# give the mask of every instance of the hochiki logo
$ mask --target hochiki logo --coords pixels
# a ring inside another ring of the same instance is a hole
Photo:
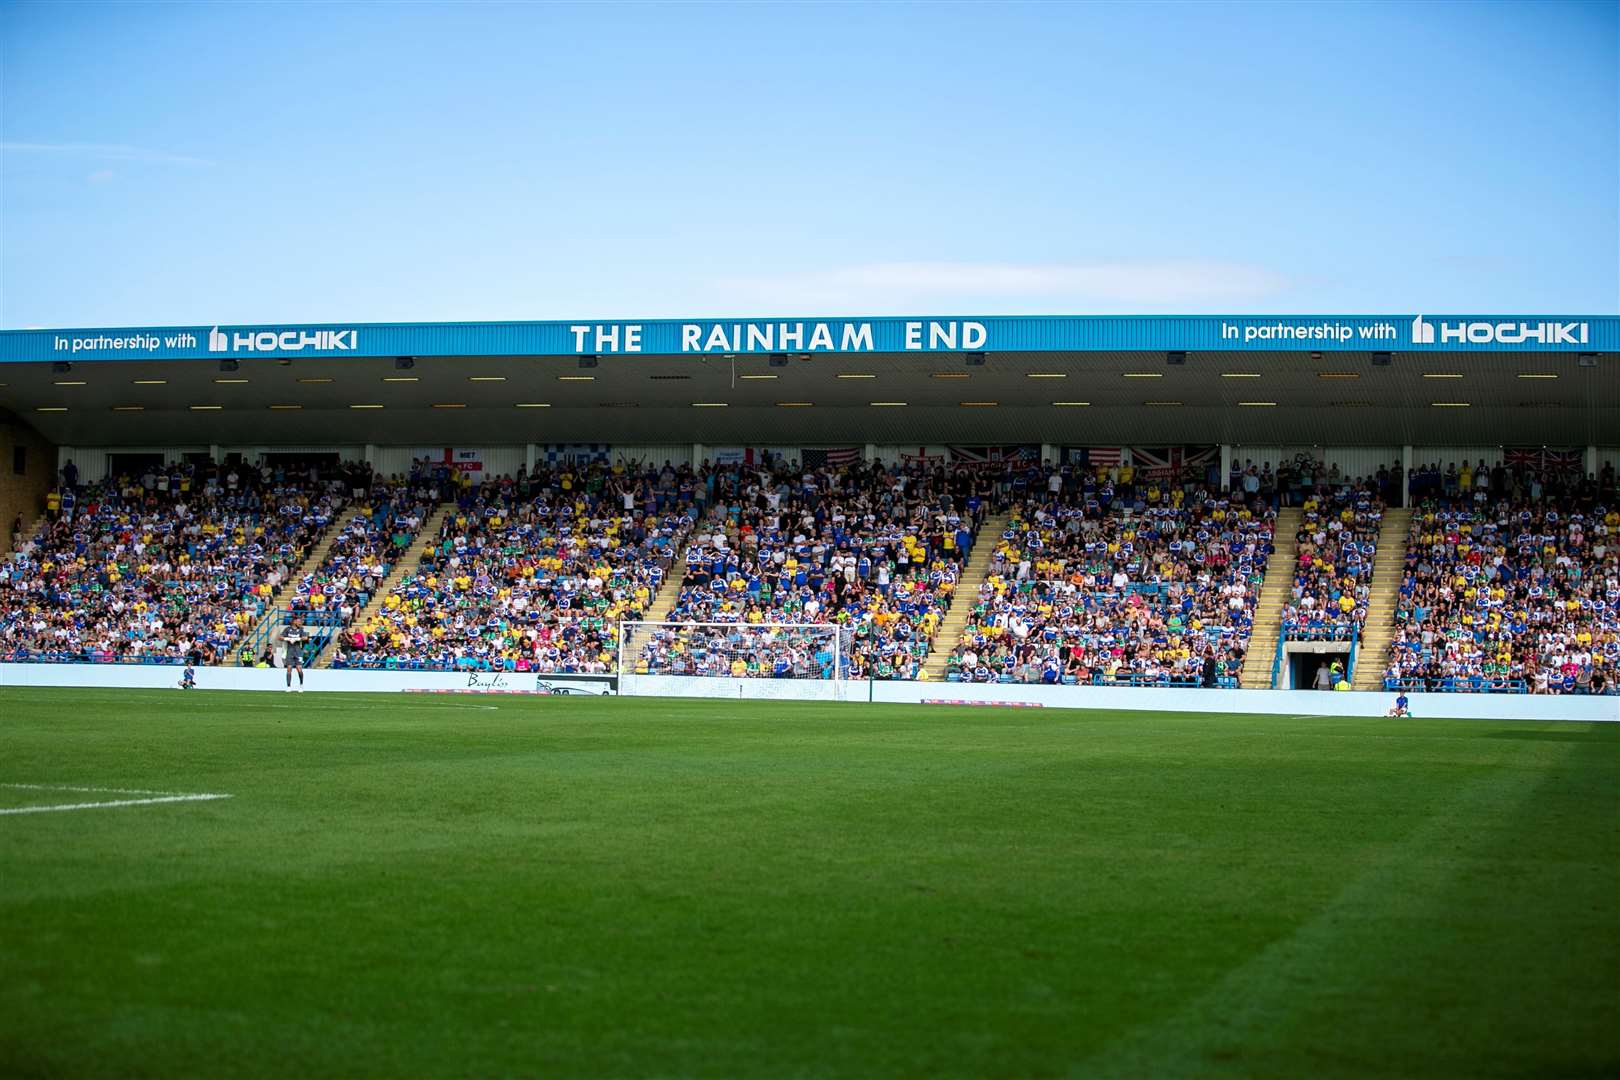
[[[227,332],[216,326],[209,331],[208,351],[212,353],[244,351],[265,352],[294,352],[306,349],[337,351],[351,351],[357,348],[357,329],[303,331],[299,330],[254,330]]]
[[[1438,323],[1439,342],[1443,344],[1448,342],[1478,344],[1496,343],[1515,344],[1530,342],[1546,345],[1564,344],[1585,346],[1589,338],[1588,324],[1584,322],[1543,321],[1531,323],[1513,321],[1493,322],[1478,322]],[[1436,325],[1419,315],[1412,321],[1411,340],[1414,345],[1431,345],[1436,343]]]

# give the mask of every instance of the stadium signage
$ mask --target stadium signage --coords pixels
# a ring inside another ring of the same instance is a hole
[[[1391,322],[1352,322],[1329,320],[1268,321],[1248,320],[1242,323],[1222,321],[1220,329],[1222,342],[1240,341],[1246,344],[1261,342],[1333,342],[1345,344],[1355,340],[1386,345],[1399,339],[1397,326]]]
[[[235,331],[228,334],[216,326],[209,331],[208,348],[210,353],[229,353],[239,351],[278,352],[296,352],[308,349],[324,351],[354,351],[358,343],[358,331],[354,329],[338,330],[257,330]]]
[[[1438,322],[1439,339],[1441,343],[1485,344],[1489,343],[1518,344],[1530,342],[1542,345],[1584,345],[1589,343],[1589,324],[1585,322],[1540,321],[1535,323],[1509,321],[1445,322]],[[1420,315],[1412,321],[1411,336],[1414,345],[1436,344],[1436,325]]]
[[[875,352],[873,322],[748,321],[748,322],[679,323],[679,353],[791,352]],[[989,333],[983,322],[967,320],[919,320],[903,322],[903,351],[979,350],[987,346]],[[644,351],[644,328],[643,324],[598,323],[569,325],[575,354],[635,353]]]
[[[1455,314],[1444,316],[1271,315],[978,317],[921,317],[627,320],[534,322],[346,324],[107,328],[0,331],[0,362],[33,363],[60,360],[150,360],[255,357],[572,357],[592,355],[650,356],[833,355],[975,352],[1276,351],[1493,351],[1508,350],[1620,352],[1620,316]]]

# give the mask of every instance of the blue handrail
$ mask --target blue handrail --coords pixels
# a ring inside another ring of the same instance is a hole
[[[1287,640],[1287,629],[1283,626],[1279,626],[1277,645],[1271,672],[1270,689],[1277,689],[1280,671],[1284,656],[1284,646]]]

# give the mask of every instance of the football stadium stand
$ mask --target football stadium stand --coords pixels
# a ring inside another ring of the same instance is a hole
[[[851,678],[917,678],[951,603],[978,528],[995,493],[981,472],[919,466],[795,469],[780,464],[766,471],[730,465],[706,470],[702,478],[720,496],[720,506],[685,552],[683,587],[671,605],[670,619],[691,623],[834,623],[852,630]],[[663,634],[645,642],[636,658],[637,669],[656,674],[691,670],[691,658],[682,658],[679,640]],[[771,674],[771,664],[740,657],[744,674]]]
[[[643,616],[691,526],[695,503],[688,474],[679,490],[653,470],[635,472],[595,466],[576,474],[572,469],[544,470],[464,488],[417,567],[398,581],[363,626],[340,642],[333,666],[349,667],[598,673],[614,670],[618,622]]]
[[[66,662],[184,662],[193,655],[210,664],[224,661],[239,637],[274,600],[295,568],[341,512],[359,470],[352,468],[175,465],[62,491],[51,521],[0,568],[0,648],[9,659]]]
[[[303,623],[308,662],[360,670],[799,677],[972,683],[1262,688],[1288,686],[1319,654],[1356,689],[1545,694],[1616,693],[1620,660],[1620,447],[1620,319],[1593,317],[1204,317],[463,324],[0,332],[0,444],[13,469],[0,483],[7,553],[0,561],[0,658],[29,663],[269,664],[288,623]]]
[[[1476,472],[1477,484],[1461,485],[1462,470],[1447,471],[1425,487],[1425,496],[1414,512],[1384,685],[1391,689],[1552,694],[1613,692],[1620,674],[1620,501],[1612,466],[1597,477],[1557,476],[1489,467]]]
[[[1191,477],[1183,483],[1112,483],[1087,473],[1058,488],[1065,478],[1054,472],[1045,498],[1030,497],[1016,506],[992,556],[989,571],[944,671],[950,681],[1187,685],[1234,685],[1247,646],[1255,603],[1271,551],[1274,509],[1259,497],[1211,492]]]

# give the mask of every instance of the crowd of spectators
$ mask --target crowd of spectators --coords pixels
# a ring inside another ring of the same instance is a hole
[[[916,678],[954,592],[978,527],[1002,480],[1011,491],[1010,469],[997,476],[982,470],[926,464],[802,468],[777,460],[759,465],[718,465],[705,470],[717,497],[685,553],[682,587],[669,619],[694,624],[826,624],[844,630],[848,648],[838,650],[848,678]],[[658,674],[692,669],[698,665],[686,639],[701,643],[711,672],[781,677],[820,670],[829,662],[831,636],[823,633],[798,649],[806,655],[781,662],[772,634],[740,635],[685,632],[650,636],[637,659],[637,669]]]
[[[358,488],[370,483],[366,467],[326,463],[265,465],[204,462],[158,464],[81,487],[75,469],[66,468],[42,530],[0,565],[0,654],[11,660],[192,662],[217,663],[278,593],[288,576]]]
[[[1620,684],[1620,499],[1612,467],[1596,478],[1509,468],[1500,483],[1494,469],[1485,487],[1458,484],[1454,493],[1430,494],[1415,512],[1399,594],[1398,623],[1385,676],[1388,688],[1411,690],[1602,694],[1616,692]]]
[[[1269,460],[1233,459],[1229,476],[1230,490],[1242,493],[1250,501],[1258,499],[1276,507],[1301,507],[1324,488],[1340,489],[1348,482],[1337,464],[1326,462],[1312,455],[1302,453],[1273,465]],[[1371,475],[1355,482],[1358,488],[1376,496],[1385,505],[1402,505],[1405,477],[1401,463],[1382,465]]]
[[[1385,507],[1376,482],[1360,481],[1321,486],[1303,499],[1295,571],[1291,593],[1282,613],[1282,627],[1289,639],[1326,640],[1350,640],[1358,637],[1366,619],[1376,550]]]
[[[989,577],[979,590],[960,643],[947,662],[947,678],[960,681],[1005,682],[1231,685],[1240,669],[1273,536],[1274,509],[1261,497],[1214,491],[1193,475],[1177,480],[1128,480],[1118,485],[1092,471],[1066,475],[1053,470],[1045,480],[1045,496],[1019,504],[993,555]]]
[[[402,481],[378,481],[358,497],[351,516],[335,538],[320,565],[293,583],[288,609],[304,615],[328,615],[344,626],[367,604],[417,534],[436,501],[436,493],[426,486]]]
[[[677,470],[629,464],[594,463],[521,470],[517,476],[453,485],[456,503],[424,558],[385,598],[375,616],[342,632],[334,666],[590,673],[614,671],[619,621],[644,615],[692,523],[693,491],[671,483]]]

